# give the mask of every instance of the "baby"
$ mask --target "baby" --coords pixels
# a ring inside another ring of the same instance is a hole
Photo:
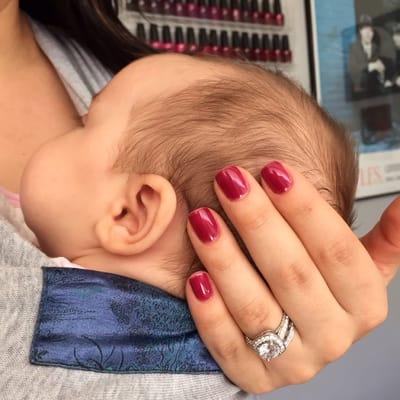
[[[45,144],[33,156],[25,170],[21,187],[21,205],[28,225],[37,236],[41,249],[51,257],[63,256],[76,266],[125,276],[157,287],[177,297],[184,297],[185,281],[188,275],[202,267],[191,246],[186,231],[187,215],[193,209],[203,206],[211,207],[227,220],[214,193],[212,184],[215,174],[225,166],[235,164],[245,168],[257,178],[263,166],[271,160],[282,160],[306,175],[343,218],[350,224],[357,178],[357,162],[352,145],[343,128],[326,114],[309,95],[284,76],[244,62],[234,62],[205,57],[164,54],[144,58],[124,68],[93,101],[83,126]],[[250,257],[238,236],[237,238],[246,255]]]

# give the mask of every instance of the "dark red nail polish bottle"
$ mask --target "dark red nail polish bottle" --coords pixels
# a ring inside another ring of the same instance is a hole
[[[151,2],[150,0],[149,10],[147,10],[151,13],[155,14],[159,14],[161,11],[161,4],[160,0],[152,0]]]
[[[161,42],[160,42],[158,29],[157,25],[151,24],[150,29],[150,43],[153,48],[158,50],[162,48]]]
[[[260,39],[258,34],[254,33],[253,32],[252,37],[251,60],[254,61],[260,61],[261,59],[261,52]]]
[[[186,16],[187,7],[186,0],[178,0],[175,2],[174,13],[177,16]]]
[[[181,28],[180,26],[175,28],[175,36],[174,51],[177,53],[185,53],[187,50],[187,46],[184,39],[184,36],[182,26]]]
[[[260,23],[260,14],[259,9],[258,0],[252,0],[251,3],[251,19],[253,23]]]
[[[126,9],[130,11],[139,11],[138,0],[128,0],[126,4]]]
[[[215,30],[211,30],[210,33],[210,46],[211,54],[218,56],[221,55],[221,49],[219,45],[218,36],[218,32]]]
[[[162,28],[162,43],[161,48],[165,51],[173,51],[174,47],[172,40],[171,31],[169,26],[165,25]]]
[[[243,32],[241,38],[241,46],[242,52],[244,56],[246,59],[250,59],[251,55],[250,41],[249,36],[247,32]]]
[[[146,12],[148,11],[147,6],[148,8],[148,3],[144,0],[138,0],[138,11],[142,12]]]
[[[272,50],[270,60],[273,62],[281,62],[281,44],[280,37],[278,34],[274,34],[273,36],[272,43]]]
[[[217,20],[221,19],[220,9],[218,5],[218,1],[216,0],[210,0],[209,3],[208,14],[208,18],[215,20]]]
[[[221,52],[222,56],[227,57],[232,57],[232,49],[229,44],[229,39],[228,32],[224,30],[221,33]]]
[[[204,18],[204,19],[208,17],[208,12],[207,1],[205,0],[199,0],[198,9],[198,17],[200,18]]]
[[[241,19],[241,10],[239,0],[231,0],[231,17],[232,21],[239,22]]]
[[[164,0],[162,4],[162,13],[166,15],[170,15],[173,14],[174,8],[174,4],[173,0]]]
[[[228,3],[228,0],[220,0],[220,11],[221,19],[227,21],[231,20],[231,10]]]
[[[146,42],[146,34],[145,27],[143,23],[138,23],[136,29],[136,37],[143,42]]]
[[[283,26],[284,24],[285,18],[284,20],[284,15],[282,12],[281,4],[280,0],[274,0],[274,23],[279,26]]]
[[[251,20],[251,16],[250,9],[249,0],[241,0],[241,21],[244,22],[250,22]]]
[[[199,33],[199,49],[202,53],[209,54],[211,53],[211,50],[208,36],[207,32],[205,28],[200,28]]]
[[[234,31],[232,34],[232,53],[233,57],[237,58],[241,58],[242,56],[241,44],[239,32],[238,31]]]
[[[188,0],[186,10],[186,15],[191,18],[197,18],[198,16],[198,7],[197,0]]]
[[[282,62],[287,63],[293,62],[292,61],[292,53],[290,49],[290,46],[289,39],[288,35],[284,35],[282,38]]]
[[[263,0],[262,7],[262,19],[264,24],[270,25],[274,23],[274,19],[273,15],[271,11],[270,4],[270,0]]]
[[[195,33],[193,28],[192,27],[188,27],[190,28],[187,28],[187,51],[192,54],[197,52],[198,51],[198,47],[196,43]]]
[[[268,34],[263,34],[262,39],[262,46],[261,57],[261,61],[266,62],[270,61],[271,57],[271,51],[270,38]]]

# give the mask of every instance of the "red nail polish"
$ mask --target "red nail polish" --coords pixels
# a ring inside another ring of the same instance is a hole
[[[218,35],[217,31],[215,30],[211,30],[210,33],[210,44],[211,54],[218,56],[221,55],[221,47],[219,46]]]
[[[259,9],[258,0],[252,0],[251,5],[251,19],[253,23],[259,23],[260,21],[260,14]]]
[[[241,38],[241,49],[245,59],[249,60],[251,55],[250,42],[249,36],[247,32],[243,32]]]
[[[190,28],[187,28],[187,49],[190,54],[193,54],[197,52],[198,51],[198,47],[196,43],[195,33],[193,28],[192,27],[188,27]]]
[[[260,39],[258,34],[254,33],[253,35],[252,33],[252,41],[251,56],[251,60],[254,61],[260,61],[261,59],[261,52]]]
[[[177,53],[185,53],[187,50],[187,46],[184,40],[184,36],[182,27],[178,26],[175,30],[175,40],[174,51]]]
[[[228,4],[228,0],[221,0],[220,3],[220,13],[221,19],[227,21],[231,20],[231,9]]]
[[[194,293],[197,299],[201,301],[205,301],[209,299],[213,295],[213,291],[211,283],[207,273],[203,272],[200,272],[193,275],[189,278],[189,282]]]
[[[164,0],[163,2],[162,9],[162,13],[166,15],[170,15],[173,14],[174,5],[173,0]]]
[[[174,43],[173,45],[171,34],[170,27],[166,25],[165,24],[162,28],[162,44],[161,48],[165,51],[172,51],[174,48]]]
[[[189,0],[187,4],[187,16],[191,18],[197,18],[198,16],[198,7],[197,0]]]
[[[176,0],[174,14],[177,16],[186,16],[187,14],[187,5],[185,0],[178,0],[177,2]]]
[[[215,178],[219,186],[227,197],[231,200],[238,200],[244,197],[249,191],[249,186],[242,174],[240,170],[235,166],[229,166],[218,172]]]
[[[159,37],[158,29],[157,25],[152,24],[150,27],[150,40],[151,46],[155,49],[161,49],[162,47]]]
[[[261,59],[263,62],[267,62],[270,61],[271,55],[271,51],[270,38],[268,34],[263,34],[262,41],[262,46]]]
[[[282,54],[281,59],[282,57],[282,62],[286,63],[290,63],[292,60],[292,53],[290,49],[289,39],[288,35],[284,35],[282,39]]]
[[[241,0],[241,21],[244,22],[251,22],[251,17],[249,0]]]
[[[268,164],[262,169],[261,174],[262,178],[268,186],[274,193],[281,194],[289,191],[293,184],[292,178],[279,161],[275,161]]]
[[[206,0],[199,0],[198,11],[198,17],[200,18],[204,18],[204,19],[208,17],[208,9]]]
[[[221,18],[220,8],[218,7],[217,0],[210,0],[209,3],[208,14],[208,18],[211,19],[216,20],[220,20]]]
[[[283,26],[285,21],[284,14],[282,13],[282,9],[280,0],[274,0],[274,24],[279,26]]]
[[[232,55],[232,50],[229,44],[229,39],[228,32],[224,30],[224,31],[221,32],[221,53],[223,57],[228,57],[229,59]]]
[[[240,38],[239,33],[238,31],[234,31],[232,34],[232,51],[233,57],[240,58],[242,57],[241,42]]]
[[[144,42],[146,42],[146,34],[145,27],[143,23],[138,23],[136,27],[136,37],[140,40]]]
[[[203,243],[208,243],[213,241],[219,236],[220,230],[217,222],[212,214],[208,208],[200,208],[191,212],[188,217],[191,225],[199,238]]]
[[[273,24],[274,22],[273,14],[272,14],[270,6],[270,0],[263,0],[262,7],[262,19],[264,24],[269,25]]]
[[[239,0],[232,0],[231,3],[231,17],[232,21],[238,22],[241,21],[241,10],[239,2]]]
[[[270,61],[275,62],[281,62],[281,43],[280,36],[276,34],[273,35],[272,44],[272,50],[270,56]]]
[[[211,49],[207,32],[205,28],[200,28],[199,33],[199,48],[201,52],[205,54],[209,54],[211,53]]]

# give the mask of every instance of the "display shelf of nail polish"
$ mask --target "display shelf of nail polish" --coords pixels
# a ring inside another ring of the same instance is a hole
[[[223,30],[200,28],[196,31],[193,27],[187,27],[185,32],[184,26],[176,26],[172,28],[168,25],[163,25],[160,30],[156,24],[152,24],[146,29],[144,22],[138,22],[136,26],[136,36],[149,44],[154,48],[161,51],[191,54],[198,53],[202,53],[231,58],[240,58],[259,63],[288,64],[292,63],[292,52],[290,48],[289,37],[288,35],[273,34],[272,37],[266,33],[261,34],[235,30],[236,31],[230,32]]]
[[[281,27],[285,26],[285,15],[282,10],[281,0],[127,0],[126,9],[130,11],[154,16],[158,15],[176,18],[185,18],[217,21],[225,23],[266,25],[270,26]]]

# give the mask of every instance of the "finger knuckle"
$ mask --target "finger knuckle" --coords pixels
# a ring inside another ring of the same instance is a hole
[[[290,372],[287,377],[287,383],[291,385],[302,384],[308,382],[314,378],[318,372],[318,368],[315,367],[317,366],[311,365],[302,365],[290,370]]]
[[[351,345],[351,341],[347,338],[343,338],[338,335],[334,335],[330,334],[330,335],[324,337],[323,350],[322,357],[324,364],[327,364],[335,361],[342,357],[348,350]]]
[[[283,289],[288,290],[292,290],[294,286],[297,287],[307,287],[309,283],[310,277],[307,269],[304,263],[298,262],[293,262],[286,265],[276,269],[276,275],[277,280]]]
[[[353,247],[350,241],[344,239],[338,238],[331,243],[326,246],[321,252],[319,256],[319,260],[324,264],[333,264],[345,266],[349,266],[351,264],[353,251]]]
[[[270,320],[271,314],[269,307],[264,303],[257,299],[254,299],[238,309],[237,314],[237,318],[241,321],[247,326],[251,326],[257,328],[257,330],[267,329],[271,322]]]
[[[387,319],[388,313],[388,308],[387,304],[381,304],[383,305],[373,307],[369,309],[368,313],[366,313],[361,323],[361,328],[365,333],[369,332],[377,327],[383,323]]]
[[[243,214],[240,219],[240,225],[245,229],[249,231],[256,231],[266,224],[270,217],[270,213],[266,206],[262,206],[256,207]]]
[[[215,353],[218,359],[222,361],[222,363],[227,362],[236,362],[239,360],[241,353],[241,346],[237,343],[236,342],[227,340],[228,341],[226,341],[222,343],[218,343],[214,348]]]
[[[264,394],[273,390],[273,388],[268,384],[264,382],[256,382],[254,386],[250,388],[247,392],[253,395],[259,395]]]

